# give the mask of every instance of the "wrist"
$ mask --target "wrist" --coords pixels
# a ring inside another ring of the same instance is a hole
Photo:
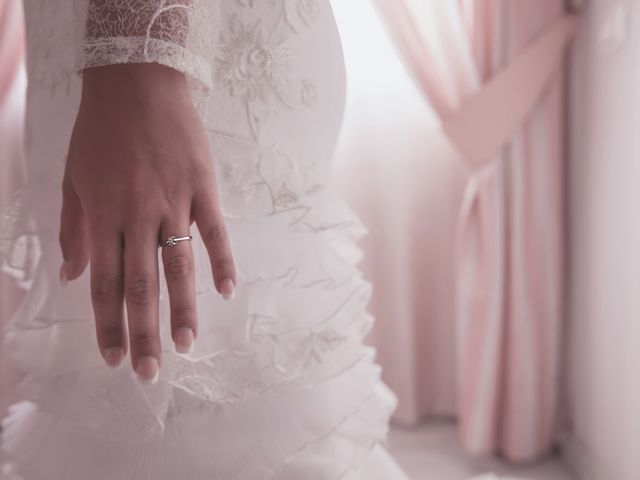
[[[118,64],[87,68],[83,72],[82,102],[99,99],[110,102],[117,102],[119,98],[126,102],[138,102],[150,97],[156,98],[160,95],[168,99],[184,97],[189,98],[187,82],[185,75],[177,70],[155,63],[133,63],[129,64]]]

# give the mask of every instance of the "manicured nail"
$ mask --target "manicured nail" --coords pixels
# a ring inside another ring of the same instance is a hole
[[[192,329],[188,327],[183,327],[176,329],[173,336],[175,344],[176,351],[181,354],[187,354],[192,352],[195,338],[194,333]]]
[[[224,279],[221,285],[221,291],[222,297],[226,300],[230,300],[234,298],[235,292],[235,285],[232,279]]]
[[[136,372],[138,379],[142,384],[154,384],[158,381],[159,377],[159,365],[158,361],[155,357],[151,356],[147,356],[138,359],[137,363]]]
[[[124,350],[120,347],[112,347],[104,350],[103,352],[103,356],[107,364],[111,367],[115,368],[119,366],[121,362],[124,357]]]
[[[66,286],[68,284],[69,270],[69,262],[65,261],[64,260],[60,268],[59,275],[59,279],[62,286]]]

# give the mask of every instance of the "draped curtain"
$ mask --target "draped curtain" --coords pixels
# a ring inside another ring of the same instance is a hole
[[[6,204],[8,197],[24,183],[24,166],[22,148],[22,136],[25,101],[26,77],[23,66],[25,49],[24,28],[22,16],[22,4],[18,1],[5,1],[0,4],[0,71],[0,205]]]
[[[24,69],[25,39],[22,12],[22,2],[13,0],[0,2],[0,182],[0,205],[6,205],[11,195],[21,188],[25,178],[22,142],[26,86],[26,75]],[[2,357],[2,328],[23,295],[23,291],[14,286],[15,282],[0,270],[0,419],[4,414],[4,410],[11,401],[9,393],[19,376]],[[7,245],[0,235],[0,256],[8,254]],[[7,221],[5,217],[9,212],[0,211],[0,222]],[[4,264],[4,259],[0,257],[0,266]]]
[[[548,452],[557,437],[561,410],[561,345],[563,329],[563,83],[562,66],[563,51],[574,29],[574,19],[563,15],[562,0],[461,0],[455,1],[377,0],[377,5],[409,73],[438,116],[457,160],[466,166],[468,176],[457,219],[454,250],[453,287],[454,316],[436,320],[455,323],[455,340],[451,354],[455,365],[456,398],[453,410],[459,421],[462,445],[472,454],[498,453],[513,461],[528,461]],[[415,340],[392,352],[393,356],[413,356],[412,372],[420,372],[421,365],[414,365],[421,340]],[[401,331],[408,329],[398,321],[421,322],[423,317],[386,318],[374,309],[380,323],[388,322]],[[389,356],[388,337],[377,335],[372,340],[381,349],[383,366]],[[398,391],[401,402],[415,403],[411,396],[421,388]],[[413,420],[435,413],[427,408],[413,410]],[[388,276],[372,280],[376,283],[390,282]],[[403,383],[388,376],[389,384]],[[409,329],[419,333],[419,325]]]

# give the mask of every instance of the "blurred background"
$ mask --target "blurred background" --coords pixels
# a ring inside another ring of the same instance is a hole
[[[343,41],[348,74],[348,93],[343,129],[335,156],[335,183],[369,228],[362,267],[375,288],[370,310],[378,319],[368,341],[377,348],[385,379],[400,399],[389,441],[391,450],[413,479],[460,480],[490,472],[511,478],[538,480],[640,480],[640,201],[640,0],[331,0]],[[21,167],[22,121],[25,103],[24,44],[20,1],[0,0],[0,205],[4,205],[24,176]],[[6,322],[19,301],[21,291],[0,273],[0,321]],[[4,414],[19,374],[5,362],[0,362],[0,417]],[[16,253],[0,235],[0,260],[9,274]],[[0,227],[11,221],[11,211],[0,212]]]

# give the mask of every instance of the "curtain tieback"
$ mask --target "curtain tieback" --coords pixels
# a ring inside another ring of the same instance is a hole
[[[479,91],[463,102],[459,109],[443,121],[443,128],[454,144],[463,152],[473,169],[478,169],[489,163],[518,130],[543,96],[544,91],[558,70],[565,51],[575,33],[577,20],[576,15],[563,15],[548,28],[546,32],[520,55],[482,87]]]

